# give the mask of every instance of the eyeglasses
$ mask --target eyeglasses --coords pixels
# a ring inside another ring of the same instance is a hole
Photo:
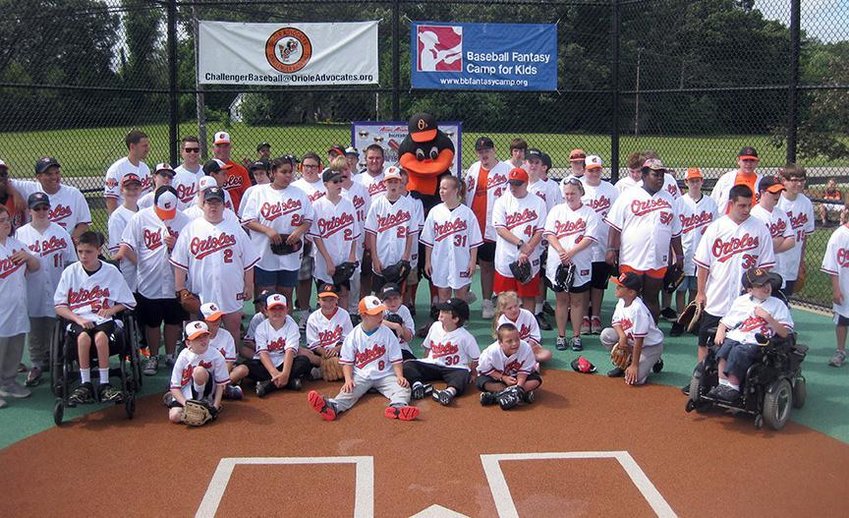
[[[188,153],[198,153],[200,152],[200,148],[199,147],[197,148],[184,148],[184,151]]]

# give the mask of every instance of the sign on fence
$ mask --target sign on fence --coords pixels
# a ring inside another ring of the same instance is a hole
[[[408,123],[397,121],[389,122],[361,121],[352,122],[352,144],[359,152],[360,167],[365,167],[365,148],[372,144],[380,144],[384,150],[385,165],[396,165],[399,159],[398,148],[408,134]],[[462,139],[462,122],[447,122],[439,121],[438,126],[452,142],[455,148],[454,163],[450,172],[461,175]]]
[[[413,22],[411,33],[412,75],[412,88],[436,89],[552,91],[557,89],[557,26],[553,24],[496,24]]]
[[[293,86],[371,84],[378,84],[378,21],[348,23],[305,23],[287,24],[265,23],[240,23],[203,21],[199,23],[198,54],[198,83],[203,84],[223,84]]]

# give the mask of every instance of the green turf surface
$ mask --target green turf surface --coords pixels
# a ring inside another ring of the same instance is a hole
[[[800,342],[809,345],[810,350],[802,368],[807,381],[808,396],[805,408],[793,411],[791,419],[849,444],[849,366],[840,369],[826,366],[834,348],[834,326],[829,317],[795,309],[793,313]],[[54,426],[52,416],[53,398],[46,383],[42,383],[28,400],[11,400],[7,408],[0,410],[0,449],[29,436]],[[675,338],[667,337],[664,354],[665,367],[663,372],[650,378],[650,382],[680,387],[688,382],[695,360],[695,338],[688,335]],[[585,352],[581,353],[554,350],[555,331],[543,332],[544,345],[554,351],[554,357],[548,368],[570,370],[569,363],[580,354],[586,356],[599,370],[598,376],[603,376],[611,367],[607,352],[602,349],[597,336],[584,337]],[[472,319],[467,325],[482,349],[491,343],[491,322],[480,319],[480,301],[472,304]],[[166,389],[170,373],[160,367],[160,373],[153,377],[145,377],[142,394],[158,398]],[[426,290],[422,289],[418,294],[416,322],[420,325],[425,322],[428,307]],[[603,322],[609,322],[615,302],[613,290],[609,289],[604,302],[602,316]],[[103,405],[92,405],[74,409],[66,409],[66,420],[85,413],[102,409]],[[690,418],[684,411],[686,397],[676,390],[671,392],[669,397],[681,399],[680,419]],[[621,379],[610,379],[609,383],[620,385],[622,390],[640,390],[626,385]],[[572,383],[580,383],[584,375],[575,374],[570,378]],[[413,341],[415,353],[420,354],[420,338]],[[480,293],[477,275],[473,284],[474,292]],[[661,323],[661,329],[668,334],[669,323]],[[162,407],[162,423],[166,424],[167,412]],[[251,404],[248,402],[229,402],[226,404]],[[118,418],[125,419],[121,412]]]

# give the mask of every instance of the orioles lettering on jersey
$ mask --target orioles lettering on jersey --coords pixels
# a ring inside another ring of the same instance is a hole
[[[512,362],[505,364],[504,370],[503,370],[502,374],[510,376],[516,376],[520,371],[522,366],[521,362],[517,360],[513,360]]]
[[[505,187],[504,187],[508,180],[506,176],[498,173],[496,173],[488,177],[487,189],[495,188],[494,195],[495,198],[499,198],[505,191]]]
[[[701,232],[703,235],[709,223],[713,222],[713,214],[707,211],[703,211],[699,214],[695,214],[688,216],[681,214],[679,216],[682,227],[682,233],[688,233],[700,227],[702,228]]]
[[[283,202],[271,203],[265,202],[260,209],[260,213],[262,217],[269,221],[273,221],[279,217],[286,215],[293,212],[301,211],[303,207],[301,202],[299,199],[291,198]]]
[[[771,237],[777,237],[782,236],[787,229],[787,225],[784,219],[780,219],[773,223],[767,224]]]
[[[647,200],[634,200],[631,204],[631,210],[633,214],[640,216],[659,210],[671,208],[671,205],[664,198],[655,198]]]
[[[627,334],[631,328],[633,328],[634,323],[630,319],[624,318],[617,322],[621,327],[623,331]]]
[[[376,216],[378,225],[377,232],[379,233],[387,230],[393,227],[398,226],[404,223],[411,221],[412,217],[410,212],[402,210],[395,213],[391,213],[384,216],[377,214]]]
[[[377,344],[372,347],[361,352],[355,353],[355,364],[357,368],[362,369],[370,363],[383,357],[386,352],[386,347],[379,344]]]
[[[342,327],[337,325],[334,329],[322,330],[318,331],[318,345],[322,347],[334,347],[338,343],[342,341],[342,334],[343,332]]]
[[[526,324],[522,324],[518,330],[520,339],[524,340],[530,337],[531,335],[531,328]]]
[[[365,221],[366,217],[365,210],[361,210],[365,205],[365,200],[362,196],[354,195],[351,199],[353,205],[356,211],[357,211],[358,221]]]
[[[183,369],[181,376],[181,386],[186,386],[190,381],[191,383],[194,366],[190,364]]]
[[[458,353],[459,349],[458,345],[450,341],[443,343],[432,343],[430,348],[431,352],[431,358],[435,359],[441,357],[453,355]]]
[[[570,221],[562,222],[558,221],[554,221],[554,234],[557,239],[572,235],[577,234],[575,241],[576,244],[582,239],[587,227],[587,222],[582,218],[580,218],[574,222]]]
[[[771,337],[771,330],[767,323],[763,318],[756,316],[750,316],[740,324],[739,330],[746,333],[751,332],[760,333],[767,337]]]
[[[372,183],[368,185],[368,192],[370,196],[374,197],[375,195],[386,191],[385,184],[383,180],[379,180]]]
[[[322,238],[327,238],[339,231],[354,224],[354,218],[352,214],[344,213],[339,216],[333,216],[329,219],[319,218],[316,222]],[[353,237],[347,231],[344,236],[346,240],[350,240]]]
[[[177,195],[179,200],[184,203],[189,203],[197,194],[197,185],[194,183],[186,185],[182,184],[176,186]]]
[[[843,248],[839,248],[837,251],[837,262],[840,267],[844,268],[849,267],[849,249]]]
[[[286,345],[286,341],[284,337],[280,337],[272,341],[268,342],[267,346],[267,350],[270,352],[283,351]]]
[[[597,213],[602,213],[605,215],[609,210],[611,206],[611,200],[607,196],[601,195],[599,198],[586,201],[584,204],[588,206],[593,209]]]
[[[441,241],[453,234],[459,232],[467,231],[467,224],[465,220],[459,219],[455,219],[455,220],[444,223],[445,224],[434,223],[434,242]]]
[[[325,196],[326,192],[319,190],[317,190],[307,196],[311,204],[312,203],[313,203],[324,196]]]
[[[512,230],[514,228],[535,220],[539,217],[536,211],[532,209],[526,208],[520,213],[507,214],[505,218],[505,225],[508,230]]]
[[[98,284],[90,289],[82,288],[77,291],[69,288],[68,295],[68,305],[71,310],[77,309],[86,306],[90,305],[92,312],[96,312],[109,307],[107,299],[111,296],[109,288],[101,288]]]
[[[22,261],[22,262],[15,264],[11,257],[0,259],[0,279],[7,277],[25,265],[26,263]]]
[[[747,233],[738,238],[733,238],[727,242],[723,242],[721,238],[717,238],[714,242],[711,248],[712,254],[718,261],[725,262],[735,255],[752,250],[756,250],[759,246],[759,239]]]
[[[57,204],[55,207],[50,209],[48,215],[48,219],[53,222],[57,223],[64,228],[66,227],[66,223],[61,221],[71,216],[73,212],[71,207],[60,204]]]
[[[30,251],[43,257],[60,250],[67,248],[67,243],[65,239],[55,236],[51,236],[50,240],[36,241],[28,247]]]
[[[211,361],[206,361],[200,360],[198,366],[204,368],[208,370],[212,368],[213,364]]]
[[[197,259],[201,259],[218,251],[234,246],[237,242],[235,236],[223,232],[217,237],[213,236],[209,236],[205,239],[195,237],[190,244],[190,252]]]
[[[225,190],[231,190],[241,188],[243,184],[243,180],[241,176],[231,175],[226,179],[221,187]]]
[[[159,248],[163,245],[163,240],[161,231],[152,231],[146,227],[143,231],[143,237],[144,243],[147,249],[151,250],[155,250]],[[172,231],[168,229],[170,235],[174,236],[175,238],[178,237],[178,233]]]
[[[807,214],[804,211],[795,216],[792,212],[787,212],[788,217],[790,221],[791,227],[792,229],[796,230],[796,241],[799,242],[804,238],[805,234],[804,228],[809,221]]]

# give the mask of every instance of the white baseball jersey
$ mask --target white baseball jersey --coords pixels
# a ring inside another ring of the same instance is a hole
[[[0,296],[4,302],[0,307],[0,337],[10,337],[30,332],[30,325],[27,313],[27,286],[25,277],[27,268],[25,261],[15,264],[11,256],[21,250],[26,250],[27,246],[22,242],[10,236],[5,239],[5,244],[0,244]]]
[[[771,238],[765,225],[757,219],[750,217],[739,225],[726,215],[711,223],[706,230],[696,250],[694,261],[697,266],[709,270],[705,292],[706,302],[705,311],[711,315],[721,316],[727,313],[734,299],[742,292],[742,276],[745,270],[757,266],[768,269],[775,265],[775,258]]]
[[[343,187],[342,192],[342,197],[351,201],[355,209],[358,223],[361,229],[364,227],[367,216],[371,206],[372,200],[368,193],[368,190],[362,184],[352,181],[351,187],[347,189]],[[357,248],[359,249],[358,256],[362,256],[361,251],[364,250],[365,236],[365,232],[362,232],[358,240]]]
[[[676,212],[681,224],[681,239],[684,256],[684,275],[693,276],[697,273],[693,258],[698,245],[708,226],[719,217],[717,205],[711,196],[702,195],[698,201],[694,200],[688,193],[675,201]]]
[[[528,185],[528,192],[533,194],[540,198],[545,204],[547,213],[551,211],[555,206],[563,202],[563,196],[558,184],[554,180],[548,179],[539,179],[539,180]]]
[[[468,207],[462,204],[451,210],[444,202],[431,209],[425,221],[420,238],[421,243],[432,249],[431,258],[432,273],[431,280],[438,287],[458,289],[471,283],[471,277],[467,273],[470,257],[470,250],[482,245],[482,237],[476,216]]]
[[[352,181],[359,183],[365,187],[372,201],[374,201],[379,197],[385,195],[386,189],[384,180],[385,168],[383,172],[373,177],[367,170],[352,176]]]
[[[113,213],[109,216],[108,223],[108,239],[107,244],[110,254],[114,256],[119,250],[123,234],[130,221],[137,213],[120,204]],[[138,286],[137,265],[127,258],[119,260],[119,268],[125,280],[131,291],[136,292]]]
[[[260,311],[252,317],[250,321],[247,329],[244,336],[243,341],[251,344],[255,344],[255,334],[257,327],[267,318]]]
[[[375,236],[375,245],[377,249],[377,256],[383,266],[388,266],[396,263],[403,258],[408,235],[414,233],[417,229],[413,220],[414,209],[409,198],[403,196],[391,203],[386,195],[377,198],[373,201],[367,215],[364,230]]]
[[[472,362],[477,362],[480,356],[480,350],[476,340],[464,327],[460,327],[450,332],[446,332],[441,322],[436,321],[432,324],[422,344],[427,356],[417,361],[451,368],[460,368],[470,371]]]
[[[361,324],[353,328],[344,341],[340,352],[339,361],[340,365],[348,365],[353,366],[353,371],[356,377],[368,380],[377,380],[394,375],[393,366],[402,363],[402,356],[399,341],[393,332],[388,328],[382,325],[374,332],[369,335],[365,333]]]
[[[795,245],[791,250],[777,255],[777,263],[776,270],[785,281],[793,281],[797,279],[802,255],[802,249],[807,238],[815,229],[815,219],[812,202],[803,194],[798,194],[795,200],[790,200],[783,195],[779,198],[778,208],[785,211],[795,234]]]
[[[184,210],[183,213],[191,222],[197,219],[203,219],[204,216],[202,207],[198,204],[193,204]],[[240,220],[234,211],[228,207],[228,202],[225,201],[225,207],[223,214],[224,219],[236,224],[240,224]],[[229,199],[229,194],[224,190],[225,199]]]
[[[321,239],[329,254],[334,267],[349,260],[352,243],[356,242],[360,235],[361,231],[352,202],[341,197],[335,205],[325,196],[314,203],[314,219],[309,233],[313,240]],[[332,283],[332,277],[327,273],[326,258],[314,247],[315,264],[314,277],[324,282]]]
[[[396,311],[386,310],[384,314],[385,317],[395,313],[400,316],[403,322],[403,326],[408,329],[411,333],[415,334],[415,323],[409,309],[404,305],[402,303]],[[402,350],[406,350],[411,353],[413,352],[409,343],[404,340],[399,336],[399,343]]]
[[[279,368],[284,362],[286,351],[291,350],[296,356],[299,350],[300,335],[297,323],[288,314],[283,324],[279,329],[275,329],[269,318],[258,325],[255,336],[255,348],[256,352],[254,359],[260,359],[260,353],[264,351],[267,352],[271,361],[274,366]]]
[[[193,375],[195,368],[205,368],[209,373],[210,377],[216,384],[224,385],[230,382],[225,360],[219,350],[210,345],[203,354],[194,353],[188,347],[182,350],[175,361],[170,380],[170,388],[180,390],[185,399],[192,399]]]
[[[519,332],[520,339],[529,342],[541,343],[541,334],[538,322],[532,312],[520,307],[518,318],[514,321],[510,320],[506,315],[501,314],[498,320],[496,328],[506,323],[510,323],[516,326]]]
[[[195,198],[198,192],[198,182],[205,174],[200,166],[196,172],[190,171],[181,165],[175,169],[175,175],[171,184],[177,192],[178,202],[178,210],[184,210],[193,204]]]
[[[179,238],[179,234],[191,221],[178,210],[173,219],[166,221],[161,220],[153,207],[141,210],[132,217],[121,237],[121,244],[127,245],[136,255],[137,292],[148,299],[175,299],[174,269],[170,262],[170,254],[164,238],[169,235]]]
[[[31,223],[18,228],[14,237],[27,246],[30,253],[39,259],[40,265],[39,270],[27,273],[27,300],[29,317],[56,317],[53,299],[55,291],[65,267],[77,260],[71,236],[59,225],[51,223],[42,233],[35,229]]]
[[[242,202],[242,224],[245,225],[254,221],[273,229],[281,235],[290,234],[302,224],[313,222],[314,213],[312,204],[302,190],[292,186],[278,190],[269,184],[255,188]],[[253,231],[250,236],[253,247],[261,256],[258,267],[266,271],[276,271],[283,270],[294,271],[300,268],[303,252],[303,247],[296,254],[276,255],[270,250],[270,241],[266,233]]]
[[[222,325],[220,325],[214,337],[210,336],[209,346],[219,351],[224,358],[226,362],[235,362],[237,358],[237,354],[235,344],[233,337],[227,329]]]
[[[759,343],[754,336],[759,333],[768,338],[777,335],[764,319],[755,315],[755,308],[760,307],[780,323],[792,330],[794,326],[793,320],[789,309],[781,300],[773,296],[761,301],[756,299],[749,294],[744,294],[734,300],[729,311],[720,321],[727,329],[726,338],[745,344],[752,344]]]
[[[636,297],[630,305],[626,306],[624,299],[619,299],[615,307],[612,319],[612,325],[621,327],[626,336],[628,345],[633,346],[636,338],[643,338],[643,347],[650,347],[662,344],[664,336],[657,326],[650,312],[640,297]]]
[[[104,191],[104,197],[117,199],[119,204],[123,202],[120,186],[124,176],[129,173],[135,174],[141,179],[142,194],[148,193],[152,186],[152,180],[149,167],[145,163],[140,161],[137,167],[130,162],[128,157],[122,157],[116,161],[107,169],[105,178]]]
[[[789,219],[784,211],[776,207],[770,212],[765,209],[760,205],[754,205],[750,212],[750,216],[760,220],[767,228],[772,238],[780,237],[787,238],[795,238],[795,232],[792,228]]]
[[[492,223],[492,213],[495,203],[504,193],[509,192],[508,179],[510,167],[506,162],[499,162],[487,173],[487,186],[477,185],[482,165],[479,161],[472,164],[465,173],[465,181],[467,188],[465,204],[470,207],[476,207],[475,198],[485,197],[486,202],[485,223],[485,228],[481,229],[484,240],[496,242],[497,235]]]
[[[71,235],[78,224],[91,224],[92,218],[88,204],[82,192],[74,186],[60,184],[58,191],[53,194],[47,194],[50,201],[50,208],[48,212],[48,218],[51,222],[59,224]],[[45,192],[40,183],[33,181],[26,181],[11,179],[12,184],[25,200],[34,192]]]
[[[507,356],[503,351],[500,344],[496,341],[481,352],[477,369],[479,374],[489,376],[496,372],[500,372],[503,375],[515,377],[520,373],[528,375],[534,372],[537,363],[531,347],[526,341],[520,340],[519,348],[516,353]]]
[[[303,191],[311,203],[313,204],[318,200],[326,196],[326,188],[321,178],[314,182],[308,182],[305,178],[301,178],[289,184]]]
[[[528,243],[534,234],[543,230],[546,219],[546,210],[545,201],[528,192],[523,198],[517,198],[508,190],[496,201],[492,211],[492,225],[494,229],[503,228],[516,237]],[[518,247],[497,235],[494,262],[495,269],[500,275],[510,278],[514,277],[508,265],[517,260],[519,255]],[[529,257],[532,275],[537,275],[540,269],[540,259],[542,248],[536,247]]]
[[[729,201],[729,192],[736,184],[739,170],[730,170],[722,175],[716,182],[712,191],[711,196],[717,204],[718,209],[720,214],[725,214],[727,209],[727,205]],[[753,203],[757,203],[758,193],[757,188],[762,178],[762,174],[756,172],[756,178],[754,184]]]
[[[620,232],[620,263],[641,271],[666,267],[669,259],[671,239],[680,235],[681,225],[676,213],[672,197],[663,189],[652,196],[643,188],[625,190],[617,199],[605,220],[613,228]]]
[[[307,320],[306,329],[306,344],[309,349],[313,350],[321,347],[328,348],[332,348],[341,343],[353,329],[349,313],[345,309],[337,307],[334,313],[329,317],[325,316],[320,309],[311,313]]]
[[[118,269],[109,263],[100,261],[100,268],[94,273],[87,273],[80,262],[70,264],[63,272],[54,294],[54,307],[68,307],[74,314],[91,321],[98,325],[111,319],[101,317],[97,315],[100,310],[110,308],[121,303],[129,309],[133,309],[136,305],[134,297]]]
[[[203,303],[215,302],[224,313],[231,313],[241,310],[243,305],[244,279],[244,272],[254,267],[259,260],[259,256],[241,226],[227,219],[215,224],[209,222],[203,218],[198,218],[184,227],[177,240],[170,259],[172,265],[187,271],[187,284],[196,292]]]
[[[845,223],[835,230],[829,238],[824,256],[822,262],[821,271],[829,275],[837,276],[839,281],[840,291],[843,296],[843,304],[839,304],[833,303],[833,310],[835,313],[835,322],[838,315],[849,318],[849,269],[849,227]]]
[[[414,268],[417,263],[419,255],[418,252],[418,244],[420,235],[423,228],[425,219],[423,205],[421,200],[407,195],[406,196],[413,208],[413,221],[411,225],[415,234],[413,239],[413,243],[411,251],[411,259],[410,261]]]
[[[601,221],[595,211],[585,205],[574,211],[564,202],[554,208],[548,215],[545,226],[543,237],[547,242],[549,236],[554,236],[565,250],[570,250],[577,246],[583,238],[598,242],[601,235],[600,227],[607,225]],[[593,245],[572,257],[572,262],[575,266],[574,286],[582,286],[591,280],[592,270]],[[551,247],[548,254],[545,275],[552,284],[556,284],[556,273],[561,261],[556,249]]]
[[[592,255],[591,262],[605,262],[608,243],[609,225],[604,221],[614,203],[619,197],[620,192],[608,182],[602,180],[598,186],[593,186],[588,184],[586,177],[582,177],[582,182],[585,192],[581,199],[583,205],[592,209],[598,216],[601,223],[598,228],[598,238],[595,244],[591,247]]]
[[[620,194],[633,187],[639,186],[642,180],[635,180],[630,177],[630,175],[625,175],[618,180],[614,186],[618,190]]]
[[[664,178],[664,182],[661,190],[667,193],[675,200],[682,196],[682,194],[675,178],[675,177],[668,173],[665,173]],[[636,183],[637,186],[642,187],[644,182],[641,180]]]

